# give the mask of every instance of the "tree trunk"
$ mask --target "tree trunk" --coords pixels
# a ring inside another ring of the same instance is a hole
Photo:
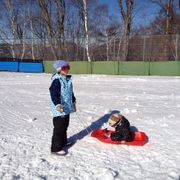
[[[122,38],[122,52],[123,50],[122,60],[127,60],[128,56],[129,42],[129,38],[131,31],[132,20],[132,16],[134,5],[134,1],[136,0],[126,0],[124,3],[122,0],[118,0],[120,9],[120,11],[123,21],[124,26],[124,30]],[[126,6],[124,9],[124,5],[126,5]]]
[[[109,40],[107,32],[105,32],[106,42],[106,60],[109,61]]]
[[[31,35],[31,49],[32,59],[35,60],[34,46],[35,42],[34,44],[34,29],[33,24],[31,19],[30,21]]]
[[[175,60],[179,60],[178,57],[178,51],[179,53],[178,49],[179,35],[177,33],[176,37],[175,48]]]
[[[57,59],[58,58],[55,47],[54,46],[54,42],[52,41],[56,40],[54,38],[52,24],[50,14],[48,8],[48,7],[45,0],[38,0],[40,9],[41,9],[42,17],[42,19],[47,30],[48,39],[50,44],[50,47],[52,51],[54,58],[55,59]]]
[[[10,47],[12,55],[12,57],[14,60],[16,56],[15,53],[16,35],[16,24],[15,22],[17,18],[16,19],[17,15],[16,13],[15,15],[13,8],[13,4],[11,0],[7,0],[6,2],[5,0],[5,4],[7,11],[7,12],[9,16],[9,22],[10,30],[12,34],[12,41]]]
[[[84,22],[85,36],[85,43],[86,53],[88,60],[88,62],[91,62],[91,60],[89,52],[89,40],[88,29],[88,25],[87,10],[87,4],[86,0],[83,0],[83,8]]]
[[[31,14],[29,7],[28,10],[28,14],[30,23],[30,27],[31,39],[31,51],[32,59],[35,60],[34,47],[34,43],[35,45],[34,40],[34,30],[33,21],[32,12]],[[32,10],[32,7],[31,8]]]

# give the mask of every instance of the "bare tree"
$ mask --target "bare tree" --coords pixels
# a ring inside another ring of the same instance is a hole
[[[29,5],[27,0],[21,1],[22,0],[18,0],[16,5],[17,7],[18,16],[17,17],[16,27],[16,31],[18,42],[18,47],[19,55],[18,55],[22,61],[25,57],[25,55],[27,40],[27,33],[29,20],[28,15],[26,11],[28,10],[26,9],[28,6]],[[19,8],[20,7],[22,8]]]
[[[56,23],[57,23],[56,27],[57,25],[56,29],[57,28],[56,32],[56,36],[59,40],[64,42],[64,28],[65,14],[66,14],[65,9],[65,1],[63,0],[54,0],[57,10],[56,13],[57,18]]]
[[[19,39],[19,43],[18,43],[20,47],[21,45],[22,49],[18,49],[21,51],[21,57],[20,55],[21,60],[23,60],[25,55],[26,46],[26,42],[25,38],[26,26],[25,28],[26,23],[24,22],[21,24],[17,24],[17,38]]]
[[[88,16],[89,17],[88,13],[90,4],[94,2],[91,0],[71,0],[72,4],[76,7],[78,8],[80,16],[83,22],[83,27],[85,34],[85,43],[86,55],[89,62],[91,62],[91,60],[89,50],[89,29],[88,24],[89,26],[88,18],[89,20]]]
[[[165,37],[164,58],[168,60],[173,60],[173,59],[177,60],[178,58],[178,46],[179,36],[177,35],[176,37],[172,35],[174,34],[178,34],[180,31],[180,29],[179,22],[180,18],[178,5],[180,2],[172,0],[164,0],[166,1],[158,0],[151,0],[152,2],[156,4],[161,8],[159,13],[159,17],[156,18],[156,24],[160,24],[158,23],[161,22],[161,31],[160,33],[164,34],[164,32],[167,36]]]
[[[122,16],[123,23],[124,27],[123,25],[124,31],[123,29],[122,44],[122,52],[123,50],[122,58],[123,60],[127,60],[128,52],[129,41],[129,37],[131,32],[132,20],[132,15],[135,3],[135,0],[118,0],[119,5],[120,9],[121,16]]]
[[[36,1],[37,0],[31,0],[27,1],[27,9],[26,7],[27,14],[26,18],[27,24],[26,29],[27,27],[29,35],[31,47],[30,48],[31,53],[31,57],[34,61],[36,57],[35,54],[35,36],[36,38],[35,33],[35,23],[34,23],[36,19],[37,18],[35,12],[34,14],[33,9],[38,7]]]
[[[66,42],[66,46],[68,46],[68,42],[72,48],[70,52],[68,53],[68,57],[70,56],[71,59],[75,60],[79,60],[83,55],[83,50],[84,38],[83,40],[84,33],[83,22],[81,15],[78,10],[72,12],[70,8],[72,7],[70,6],[68,6],[66,14],[65,28]]]
[[[162,31],[166,34],[174,34],[175,29],[176,25],[176,17],[178,13],[176,13],[176,9],[178,12],[177,8],[178,10],[178,2],[173,0],[151,0],[152,3],[157,4],[160,8],[160,13],[159,17],[161,14],[161,19],[163,19],[164,23],[164,31]]]
[[[11,0],[3,0],[1,3],[1,4],[4,8],[4,12],[6,15],[7,29],[5,29],[2,27],[0,28],[1,34],[1,36],[8,45],[9,43],[9,47],[11,50],[11,54],[13,59],[15,59],[16,55],[15,54],[15,46],[17,38],[16,30],[17,28],[17,12],[14,8],[13,1]]]
[[[31,49],[32,59],[35,60],[35,54],[34,50],[35,42],[34,43],[35,35],[33,23],[32,13],[31,13],[29,9],[30,26],[31,36]]]
[[[105,43],[106,47],[106,58],[107,62],[109,59],[109,35],[107,29],[109,25],[109,18],[108,13],[109,13],[107,5],[99,5],[96,7],[94,7],[94,11],[91,16],[92,20],[90,24],[90,26],[91,36],[95,39],[96,43],[95,47],[92,49],[98,49],[97,46],[101,45],[102,47]],[[104,57],[104,54],[105,52],[101,52],[101,49],[99,52],[98,50],[100,58],[101,57]]]
[[[41,13],[41,18],[43,21],[44,26],[46,27],[48,38],[50,45],[51,49],[55,59],[57,59],[58,55],[57,57],[56,51],[54,45],[56,43],[52,42],[54,41],[54,33],[53,29],[51,16],[50,11],[48,7],[48,4],[52,1],[48,0],[47,1],[45,0],[38,0],[39,5]]]
[[[27,15],[26,9],[28,6],[29,5],[27,0],[22,1],[20,0],[15,0],[17,1],[12,0],[8,0],[6,1],[2,1],[1,3],[2,7],[4,7],[4,13],[6,14],[5,19],[3,19],[5,23],[3,28],[2,26],[0,29],[2,37],[3,35],[4,40],[11,50],[11,54],[13,59],[18,58],[22,60],[25,58],[26,54],[28,30],[28,25],[29,19]]]
[[[89,41],[88,26],[88,22],[87,7],[87,0],[83,0],[83,9],[84,23],[85,34],[86,38],[85,45],[87,56],[89,62],[91,62],[90,56],[89,53]]]
[[[48,42],[49,40],[50,46],[55,60],[56,59],[59,57],[62,57],[61,49],[62,51],[60,44],[61,46],[62,41],[64,41],[64,28],[65,10],[65,0],[37,0],[40,8],[41,15],[41,19],[44,26],[47,32]]]

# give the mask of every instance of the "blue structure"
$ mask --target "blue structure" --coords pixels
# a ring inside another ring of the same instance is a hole
[[[39,61],[37,62],[19,62],[15,61],[17,62],[9,61],[0,61],[0,71],[7,71],[20,72],[35,73],[40,73],[44,72],[43,63]]]
[[[18,71],[19,63],[20,62],[0,62],[0,71],[12,71],[17,72]]]
[[[28,72],[33,73],[40,73],[44,72],[43,69],[43,64],[41,63],[35,63],[29,62],[31,63],[27,62],[20,62],[19,65],[19,72],[25,72],[30,73]]]

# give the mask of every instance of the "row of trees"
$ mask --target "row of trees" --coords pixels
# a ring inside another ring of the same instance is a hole
[[[163,41],[165,44],[162,58],[172,60],[178,58],[178,53],[175,58],[169,55],[170,51],[169,48],[172,48],[177,51],[179,46],[179,42],[178,38],[170,38],[172,34],[180,34],[180,25],[179,0],[146,0],[148,5],[156,4],[160,9],[154,21],[150,22],[146,25],[135,27],[134,16],[142,10],[137,8],[139,4],[136,0],[116,0],[120,14],[111,14],[108,5],[99,3],[98,0],[1,0],[0,3],[0,56],[14,59],[17,58],[23,59],[27,58],[32,59],[46,59],[51,60],[63,58],[71,60],[86,60],[90,61],[95,60],[125,60],[134,59],[132,57],[141,58],[137,60],[151,60],[154,58],[146,58],[144,49],[145,44],[139,45],[138,40],[133,36],[148,35],[168,35],[167,41],[160,40],[160,45]],[[141,46],[142,56],[140,57],[132,56],[132,52],[137,51],[136,54],[138,54],[138,46]],[[139,41],[144,42],[144,38],[139,37]],[[150,38],[146,38],[146,45]],[[172,39],[173,43],[169,43]]]

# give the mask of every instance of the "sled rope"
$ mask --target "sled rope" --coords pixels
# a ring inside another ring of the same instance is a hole
[[[78,113],[76,113],[76,114],[78,121],[82,123],[85,128],[86,132],[89,134],[92,130],[89,126],[90,131],[89,131],[86,123],[85,122],[85,121],[80,118]]]

